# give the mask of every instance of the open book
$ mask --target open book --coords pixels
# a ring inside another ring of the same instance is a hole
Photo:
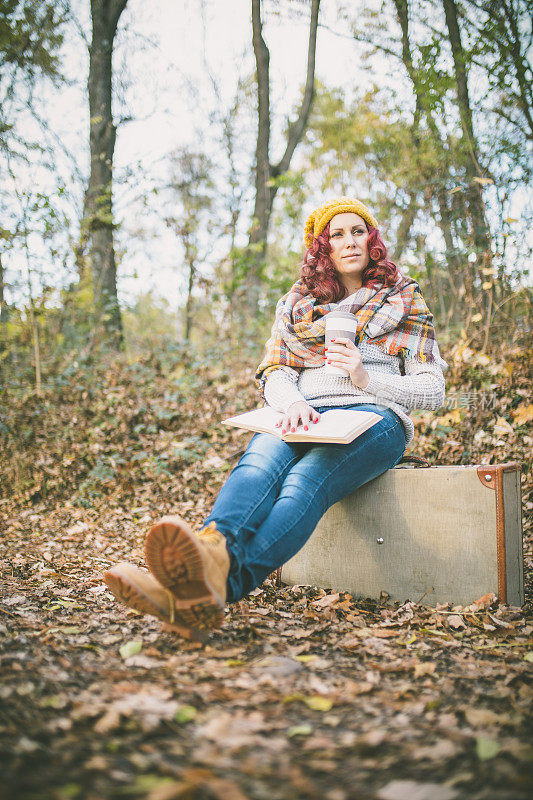
[[[343,443],[348,444],[382,419],[380,415],[370,411],[364,411],[352,409],[332,409],[321,413],[318,423],[310,422],[308,431],[304,431],[301,421],[294,433],[289,431],[283,436],[281,426],[275,427],[275,423],[282,418],[282,414],[268,406],[264,406],[242,414],[223,420],[224,424],[253,431],[270,433],[287,442]]]

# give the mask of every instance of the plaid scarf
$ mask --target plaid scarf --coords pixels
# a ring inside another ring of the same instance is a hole
[[[391,355],[413,358],[423,362],[437,362],[443,367],[447,366],[440,356],[433,325],[433,317],[423,298],[418,284],[413,279],[401,276],[393,287],[362,287],[340,303],[318,304],[315,298],[306,291],[302,281],[298,280],[277,303],[275,319],[264,357],[255,374],[256,383],[263,389],[266,378],[270,372],[277,368],[286,366],[295,369],[324,366],[325,348],[325,315],[334,309],[350,312],[357,317],[356,346],[366,340]]]

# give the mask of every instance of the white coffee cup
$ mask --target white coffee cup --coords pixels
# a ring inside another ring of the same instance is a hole
[[[325,317],[325,344],[328,348],[331,343],[331,338],[343,337],[355,342],[357,327],[357,319],[354,314],[348,312],[332,310]],[[349,373],[345,370],[326,363],[324,369],[327,374],[345,377],[349,377]],[[326,352],[326,359],[328,354]]]

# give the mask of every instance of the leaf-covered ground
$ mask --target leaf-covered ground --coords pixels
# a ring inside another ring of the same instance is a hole
[[[101,570],[123,559],[142,565],[143,540],[150,523],[171,509],[197,524],[205,518],[219,489],[248,441],[248,435],[220,426],[219,419],[257,404],[251,367],[228,366],[228,359],[161,362],[152,358],[69,370],[40,396],[5,391],[0,417],[0,529],[0,795],[19,800],[86,798],[196,799],[291,798],[430,800],[528,797],[531,784],[531,606],[510,609],[488,595],[467,608],[444,605],[435,609],[405,599],[402,604],[356,598],[326,588],[262,586],[246,600],[228,608],[226,624],[203,644],[176,638],[156,620],[124,610],[105,589]],[[508,349],[495,360],[459,347],[448,353],[448,402],[437,415],[421,413],[416,416],[417,438],[411,450],[439,464],[521,462],[525,516],[531,512],[531,403],[527,353]],[[525,565],[531,575],[531,537],[526,523]]]

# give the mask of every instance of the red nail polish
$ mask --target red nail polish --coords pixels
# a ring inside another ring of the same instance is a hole
[[[308,426],[304,426],[304,430],[307,431],[308,430]]]
[[[285,434],[286,433],[286,429],[283,429],[282,432],[282,434]]]
[[[332,342],[336,341],[336,339],[332,337],[331,339],[331,343]]]

